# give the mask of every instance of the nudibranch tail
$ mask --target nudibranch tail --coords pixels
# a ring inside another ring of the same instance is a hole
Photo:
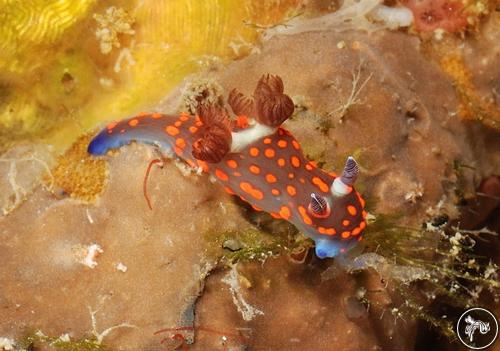
[[[178,120],[179,116],[169,116],[156,113],[152,114],[141,114],[132,118],[116,122],[109,123],[91,142],[88,147],[88,153],[95,155],[102,155],[107,154],[108,150],[118,148],[134,141],[153,145],[159,147],[162,152],[166,154],[172,153],[173,147],[170,139],[165,136],[169,132],[166,128],[171,126],[170,133],[175,134],[175,124]]]

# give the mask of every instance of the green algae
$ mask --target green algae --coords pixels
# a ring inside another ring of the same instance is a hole
[[[377,215],[375,220],[368,226],[365,233],[366,243],[370,250],[387,259],[387,267],[378,272],[384,280],[390,281],[393,288],[404,302],[392,307],[391,311],[397,319],[422,319],[451,340],[455,338],[453,317],[440,314],[436,304],[442,309],[451,308],[465,309],[478,303],[480,297],[486,294],[496,299],[500,296],[500,284],[498,280],[498,267],[487,257],[474,253],[474,247],[477,240],[488,240],[488,236],[497,235],[486,229],[471,231],[464,230],[445,223],[440,218],[424,223],[420,229],[398,225],[401,215]],[[395,275],[396,269],[407,272],[405,280]]]
[[[40,332],[35,332],[27,335],[17,343],[17,349],[21,351],[28,351],[33,350],[34,347],[42,345],[51,346],[58,350],[65,351],[110,351],[110,349],[99,343],[96,338],[86,338],[71,340],[66,340],[59,337],[53,337],[47,336]]]

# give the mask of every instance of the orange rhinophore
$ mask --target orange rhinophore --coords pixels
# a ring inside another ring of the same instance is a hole
[[[321,258],[333,257],[345,251],[361,240],[366,224],[365,202],[354,187],[359,171],[358,165],[352,156],[348,158],[340,176],[330,171],[324,171],[304,156],[299,143],[289,131],[280,126],[293,112],[293,102],[284,92],[281,77],[266,75],[261,78],[251,100],[235,90],[229,98],[232,111],[243,114],[236,121],[232,120],[227,110],[220,106],[200,106],[196,117],[183,113],[178,116],[155,113],[141,115],[125,120],[111,123],[93,139],[88,148],[88,152],[94,155],[104,155],[109,150],[135,141],[156,146],[164,157],[175,157],[181,159],[190,167],[213,175],[228,193],[238,196],[255,208],[270,213],[273,217],[288,220],[316,242],[316,255]],[[148,167],[144,183],[144,195],[150,209],[151,205],[147,192],[146,182],[152,166],[161,160],[153,160]]]

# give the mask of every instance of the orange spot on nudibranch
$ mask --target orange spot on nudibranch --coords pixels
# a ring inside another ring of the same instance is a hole
[[[366,228],[366,222],[361,222],[359,225],[360,229],[362,230]]]
[[[303,178],[301,178],[299,179],[300,183],[305,184],[305,179]]]
[[[166,127],[165,130],[169,135],[174,136],[175,136],[179,134],[179,129],[174,126],[173,126],[170,125]]]
[[[218,168],[215,171],[215,173],[216,177],[223,181],[227,181],[229,178],[227,174],[223,171]]]
[[[258,211],[262,211],[262,209],[254,205],[251,205],[254,210]]]
[[[150,116],[154,119],[158,119],[161,118],[162,115],[159,113],[154,113]]]
[[[310,171],[314,169],[314,167],[309,163],[305,165],[305,168]]]
[[[269,173],[267,174],[266,174],[265,178],[268,183],[275,183],[277,180],[276,176],[272,175],[274,174]]]
[[[189,115],[185,113],[181,113],[180,118],[179,116],[180,121],[184,122],[188,120],[189,119]]]
[[[326,228],[320,226],[319,228],[318,226],[318,232],[322,234],[326,234]]]
[[[327,228],[326,230],[326,234],[329,235],[335,235],[336,233],[335,229],[333,228]]]
[[[177,121],[174,123],[175,127],[179,127],[183,124],[182,123],[181,121]]]
[[[295,174],[293,173],[288,173],[288,177],[289,179],[293,179],[295,176]]]
[[[346,239],[347,238],[352,234],[348,231],[345,231],[341,233],[342,238]]]
[[[114,128],[118,123],[119,122],[112,122],[111,124],[110,122],[107,126],[107,129],[110,130]]]
[[[348,213],[352,216],[355,216],[357,213],[357,211],[355,207],[351,205],[348,205],[347,208]]]
[[[352,232],[353,237],[354,236],[358,235],[361,231],[361,228],[360,227],[356,227]]]
[[[242,129],[248,128],[249,125],[247,116],[243,115],[239,116],[238,115],[236,122],[237,126]]]
[[[256,199],[260,200],[263,199],[264,195],[259,189],[255,188],[248,182],[241,182],[240,184],[240,188],[244,191],[249,194]]]
[[[177,147],[178,147],[182,149],[184,149],[186,145],[186,143],[184,139],[182,138],[177,138],[175,143]]]
[[[270,212],[270,214],[273,218],[277,219],[281,219],[282,218],[279,214],[272,212]]]
[[[134,127],[138,125],[139,121],[140,120],[133,118],[135,119],[133,119],[128,122],[129,126]]]
[[[303,206],[299,206],[298,209],[303,221],[307,224],[310,225],[312,224],[312,222],[311,218],[307,215],[307,211],[306,210]]]
[[[258,174],[260,173],[260,169],[259,167],[255,165],[251,165],[249,168],[250,172],[254,174]]]
[[[321,178],[314,176],[311,181],[312,181],[313,184],[317,186],[320,190],[324,192],[328,192],[330,188],[329,187]]]
[[[294,186],[290,185],[289,184],[286,188],[289,195],[294,196],[296,195],[296,188]]]
[[[243,175],[239,172],[233,172],[233,175],[239,177],[241,177]]]
[[[363,210],[362,213],[362,218],[365,219],[366,219],[367,215],[367,212]]]
[[[285,219],[289,219],[291,215],[290,209],[286,206],[282,206],[280,209],[279,213],[281,217]]]
[[[342,223],[342,225],[346,227],[349,226],[350,222],[349,220],[343,220]]]
[[[265,138],[264,137],[263,143],[266,144],[271,144],[272,141],[271,138],[267,138],[269,137]]]
[[[285,159],[281,158],[280,157],[277,161],[278,166],[280,167],[284,167],[286,162],[285,163]]]
[[[204,124],[200,121],[202,120],[199,120],[195,122],[195,126],[198,127],[200,127]]]
[[[255,147],[251,147],[249,150],[249,154],[254,157],[257,157],[259,154],[259,149]]]
[[[271,191],[272,194],[276,196],[280,195],[280,191],[277,189],[273,188]]]
[[[206,162],[201,160],[198,160],[196,161],[198,166],[199,167],[205,172],[208,172],[209,168],[207,163]]]
[[[294,156],[292,156],[290,160],[291,160],[292,167],[293,166],[297,168],[300,166],[300,161],[298,157]]]
[[[188,128],[191,133],[193,134],[197,132],[198,128],[194,126],[191,126]]]
[[[360,202],[362,207],[364,208],[366,203],[364,199],[363,199],[359,193],[360,192],[356,192],[356,194]]]
[[[283,140],[279,140],[277,144],[280,148],[286,148],[288,143],[286,142],[288,141],[281,139]]]
[[[231,159],[230,159],[226,161],[227,166],[234,169],[238,167],[238,165],[236,161]]]
[[[295,149],[298,150],[300,149],[300,145],[299,144],[296,140],[292,140],[292,144]]]
[[[224,187],[224,189],[228,194],[232,195],[236,195],[233,190],[228,187]]]
[[[149,115],[149,113],[147,112],[141,112],[136,116],[140,117],[144,117]]]
[[[267,148],[264,153],[266,157],[271,158],[273,158],[275,155],[275,150],[271,148]]]

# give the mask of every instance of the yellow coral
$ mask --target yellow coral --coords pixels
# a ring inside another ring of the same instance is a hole
[[[120,118],[149,108],[163,97],[187,75],[204,68],[208,58],[222,62],[248,54],[259,35],[258,29],[244,24],[250,22],[270,26],[293,14],[302,2],[298,0],[233,1],[229,0],[148,0],[124,2],[117,5],[105,0],[98,3],[94,0],[0,0],[0,73],[0,143],[8,143],[9,137],[26,138],[42,137],[55,146],[55,152],[63,150],[85,131],[105,121]]]
[[[106,161],[93,158],[87,153],[87,146],[93,135],[85,135],[77,140],[66,152],[65,154],[59,157],[56,167],[52,171],[55,185],[63,190],[72,197],[85,201],[93,201],[103,191],[106,181],[107,170]]]
[[[464,119],[472,119],[477,120],[492,128],[500,129],[500,111],[491,103],[489,103],[480,98],[477,93],[470,73],[467,69],[461,57],[457,54],[450,54],[442,57],[441,62],[441,66],[445,72],[451,77],[461,102],[459,113],[460,117]]]
[[[0,43],[0,69],[6,69],[12,72],[20,73],[38,66],[44,62],[53,45],[63,38],[63,33],[84,17],[95,0],[30,0],[26,1],[10,0],[0,0]]]

